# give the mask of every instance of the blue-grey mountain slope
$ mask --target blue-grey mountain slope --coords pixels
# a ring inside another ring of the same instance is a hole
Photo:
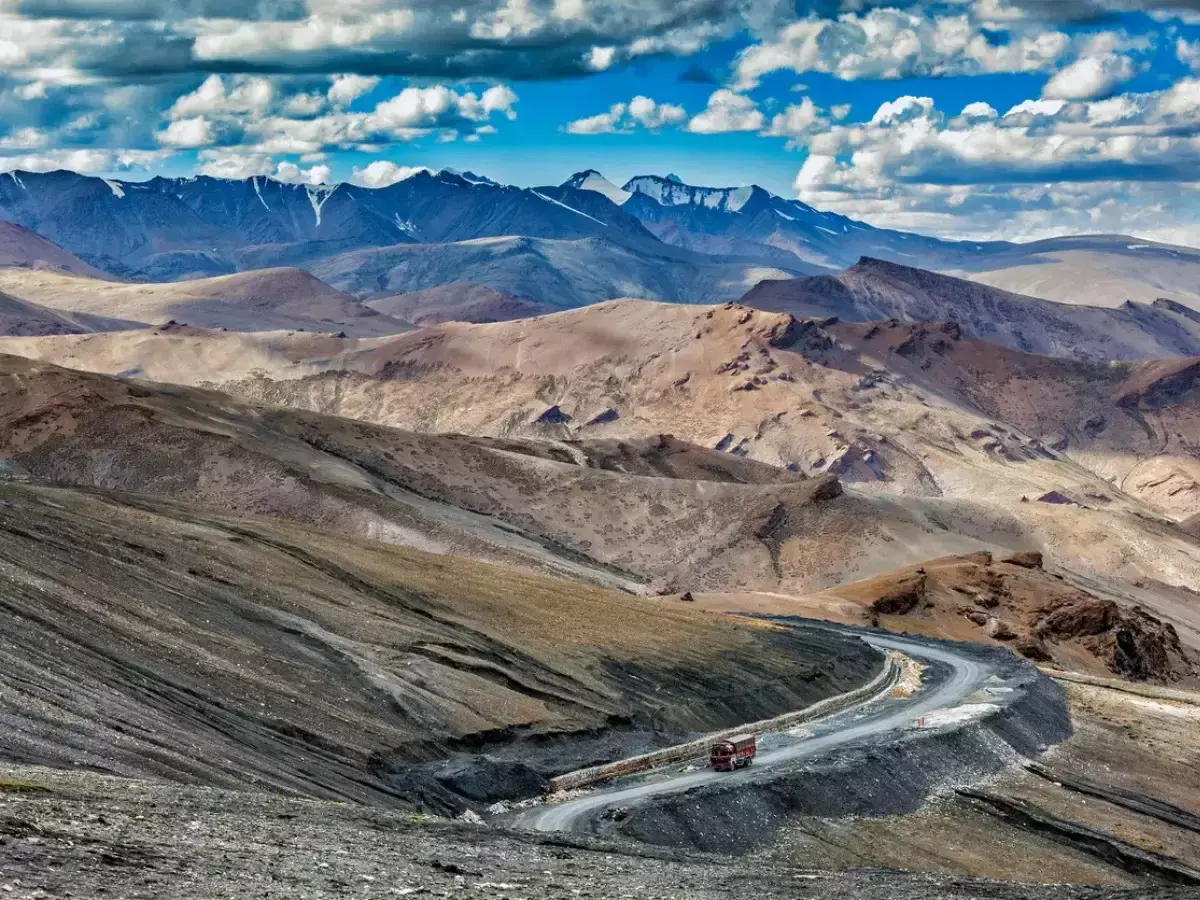
[[[0,218],[61,246],[64,255],[115,278],[139,281],[179,281],[281,267],[303,268],[366,300],[469,281],[533,304],[564,308],[625,296],[680,302],[733,301],[761,279],[835,273],[865,257],[962,276],[1022,293],[1063,302],[1118,307],[1128,298],[1148,303],[1162,299],[1200,310],[1200,252],[1119,236],[1084,236],[1030,244],[949,241],[877,227],[771,194],[760,187],[703,188],[686,185],[674,177],[638,176],[619,188],[594,170],[582,171],[559,186],[520,188],[468,173],[422,171],[387,187],[291,184],[263,177],[232,181],[204,176],[132,182],[90,177],[62,171],[39,174],[17,172],[0,175]]]
[[[315,263],[310,269],[318,278],[342,290],[367,299],[424,290],[463,281],[557,309],[576,308],[611,299],[630,297],[641,299],[703,303],[734,301],[764,278],[791,278],[801,266],[789,269],[737,259],[706,256],[667,246],[636,248],[599,237],[569,240],[522,237],[485,238],[441,244],[408,244],[361,250]]]
[[[282,265],[303,266],[347,251],[415,243],[440,243],[513,235],[568,240],[598,237],[633,246],[652,246],[660,243],[635,219],[593,193],[560,188],[523,189],[447,172],[419,174],[385,188],[372,189],[346,184],[328,186],[296,185],[259,177],[238,181],[205,177],[119,182],[59,171],[43,174],[16,173],[0,176],[0,218],[22,225],[117,276],[164,281]]]
[[[730,254],[784,267],[804,264],[840,270],[864,256],[967,278],[1024,295],[1060,302],[1117,307],[1129,300],[1148,304],[1163,298],[1200,310],[1200,250],[1158,243],[1124,235],[1080,235],[1026,243],[948,241],[900,231],[884,229],[774,195],[758,186],[711,188],[686,185],[674,177],[638,176],[619,188],[592,169],[572,177],[566,184],[607,198],[637,218],[663,242],[708,254]]]
[[[630,198],[621,207],[639,219],[662,241],[706,253],[738,253],[783,265],[797,262],[836,270],[851,265],[861,256],[876,256],[936,269],[947,262],[967,259],[1005,249],[1012,245],[950,242],[914,234],[882,229],[830,212],[822,212],[802,202],[779,197],[758,186],[715,188],[695,187],[671,178],[640,176],[623,185]]]

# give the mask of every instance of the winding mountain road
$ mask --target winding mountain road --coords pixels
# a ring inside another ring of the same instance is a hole
[[[654,796],[682,792],[717,779],[735,780],[756,777],[762,770],[814,756],[861,739],[905,729],[925,715],[961,706],[981,689],[994,672],[987,662],[944,643],[928,642],[918,638],[861,631],[840,627],[829,629],[859,637],[882,651],[895,650],[921,662],[939,664],[929,672],[938,672],[909,698],[869,697],[854,706],[807,724],[817,732],[812,738],[760,753],[752,767],[733,773],[718,773],[708,770],[676,774],[662,780],[597,791],[576,799],[533,808],[517,814],[511,822],[518,827],[545,832],[585,830],[587,823],[609,808],[630,805]]]

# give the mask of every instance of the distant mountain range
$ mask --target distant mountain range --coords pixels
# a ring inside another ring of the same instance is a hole
[[[557,186],[518,188],[471,173],[421,171],[386,188],[296,185],[258,176],[244,180],[155,178],[144,182],[117,181],[64,172],[0,174],[0,217],[58,244],[90,266],[125,281],[179,281],[282,266],[300,267],[365,300],[459,284],[470,290],[485,287],[518,300],[550,308],[568,308],[621,296],[695,303],[736,300],[762,280],[833,274],[865,257],[949,273],[1056,301],[1117,306],[1129,298],[1148,303],[1163,297],[1200,310],[1200,251],[1155,244],[1124,236],[1091,236],[1028,244],[950,241],[873,226],[774,195],[760,187],[712,188],[689,186],[675,177],[638,176],[619,188],[594,170],[583,171]]]

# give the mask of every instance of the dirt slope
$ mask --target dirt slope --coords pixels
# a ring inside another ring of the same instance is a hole
[[[271,269],[178,283],[158,284],[135,284],[105,281],[52,272],[9,269],[0,271],[0,288],[23,299],[49,307],[157,324],[175,321],[212,328],[226,328],[239,331],[264,331],[287,329],[334,332],[344,331],[362,335],[395,334],[407,327],[368,308],[298,269]]]
[[[1200,260],[1200,252],[1193,248],[1103,236],[1083,236],[1047,240],[1026,246],[1009,256],[1002,255],[977,262],[976,267],[950,273],[1011,291],[1065,303],[1084,303],[1117,307],[1131,300],[1148,304],[1165,297],[1200,310],[1200,291],[1197,287],[1196,268]]]
[[[40,337],[52,335],[72,335],[99,332],[108,332],[143,327],[141,323],[51,309],[0,292],[0,336],[25,336]]]
[[[349,365],[356,353],[376,345],[378,338],[341,337],[327,332],[270,331],[242,332],[177,324],[165,324],[128,331],[32,338],[0,338],[0,351],[78,369],[180,384],[205,384],[212,380],[241,379],[268,371],[281,378],[298,378]]]
[[[450,321],[483,323],[525,318],[552,312],[553,306],[505,294],[486,286],[467,282],[453,282],[445,285],[372,300],[365,305],[383,314],[420,326],[435,325]]]
[[[0,221],[0,268],[18,268],[54,271],[103,280],[108,280],[109,276],[53,242],[23,227],[7,221]]]
[[[942,503],[904,505],[885,498],[845,495],[834,476],[809,477],[658,436],[651,441],[539,442],[427,435],[280,408],[255,408],[220,394],[89,375],[8,356],[0,360],[0,461],[38,480],[147,492],[298,521],[440,553],[454,553],[648,592],[738,588],[774,590],[785,584],[817,589],[940,554],[1027,543],[1016,520],[973,522],[968,508]]]
[[[507,790],[538,792],[539,741],[562,734],[557,760],[570,768],[573,748],[588,762],[629,740],[651,745],[797,708],[868,680],[880,663],[866,648],[818,634],[800,637],[670,605],[470,562],[349,539],[276,521],[241,517],[145,497],[0,484],[0,598],[6,727],[0,737],[0,755],[11,761],[86,767],[217,785],[256,785],[313,796],[462,809],[465,794],[484,802]],[[462,767],[449,761],[457,750],[484,745],[494,757]],[[609,725],[608,746],[588,732]]]
[[[1200,548],[1170,523],[1200,511],[1188,478],[1200,439],[1194,381],[1200,369],[1191,361],[1097,364],[1037,356],[966,339],[956,326],[814,322],[737,306],[697,307],[623,301],[531,320],[485,325],[446,324],[394,338],[316,346],[279,336],[170,335],[4,340],[0,348],[65,359],[76,366],[114,372],[146,370],[154,376],[206,383],[251,399],[351,417],[412,430],[563,441],[650,438],[669,431],[684,441],[811,475],[833,474],[854,491],[848,505],[874,497],[870,521],[941,522],[896,533],[885,554],[875,545],[869,573],[852,554],[841,574],[853,579],[933,557],[982,549],[1040,549],[1055,563],[1079,572],[1188,585],[1200,582]],[[832,565],[807,558],[789,566],[785,549],[775,567],[698,572],[702,583],[808,590],[828,585]],[[635,545],[617,549],[601,525],[584,535],[572,524],[555,533],[571,532],[610,559],[635,560],[643,555]],[[871,527],[845,518],[836,532],[853,547]],[[712,535],[735,528],[715,506]],[[262,341],[256,353],[246,352],[246,342]]]

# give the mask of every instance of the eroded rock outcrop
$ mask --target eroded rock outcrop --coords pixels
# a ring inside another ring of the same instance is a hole
[[[1025,551],[997,560],[988,552],[941,559],[829,591],[823,594],[862,605],[864,619],[882,627],[1004,646],[1031,660],[1135,680],[1168,683],[1193,680],[1200,676],[1200,661],[1181,641],[1174,627],[1149,612],[1076,587],[1055,573],[1046,571],[1041,552]]]

